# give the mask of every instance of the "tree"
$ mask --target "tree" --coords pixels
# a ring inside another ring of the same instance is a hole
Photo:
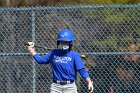
[[[56,5],[66,5],[81,4],[91,4],[89,5],[94,4],[103,4],[101,5],[108,4],[106,5],[110,4],[108,5],[113,4],[132,4],[136,3],[134,4],[140,3],[140,0],[1,0],[0,3],[0,7],[3,6],[1,7],[6,7],[4,6],[9,7],[24,6],[41,6]]]

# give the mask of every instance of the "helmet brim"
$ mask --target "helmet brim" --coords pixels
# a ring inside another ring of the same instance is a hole
[[[57,39],[57,41],[69,41],[67,42],[74,41],[70,39],[66,39],[62,38],[64,39]]]

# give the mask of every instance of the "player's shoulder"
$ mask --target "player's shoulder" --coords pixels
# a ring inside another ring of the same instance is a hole
[[[49,52],[54,53],[55,53],[59,51],[59,49],[54,49]]]
[[[53,53],[57,53],[55,54],[62,53],[64,52],[60,49],[54,49],[50,52]]]
[[[80,56],[80,53],[79,53],[75,51],[72,50],[70,51],[72,55],[76,56]]]

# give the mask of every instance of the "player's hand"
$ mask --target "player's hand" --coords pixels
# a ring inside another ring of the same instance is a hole
[[[91,82],[88,82],[88,87],[89,93],[92,93],[94,89],[93,85],[93,81],[89,81]]]
[[[28,50],[34,49],[34,44],[35,46],[34,42],[28,42]]]

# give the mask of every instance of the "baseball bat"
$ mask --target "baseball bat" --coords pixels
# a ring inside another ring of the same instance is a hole
[[[47,50],[52,50],[52,48],[48,48],[43,46],[38,45],[34,45],[34,47],[39,48],[41,48]],[[29,46],[29,44],[27,43],[25,43],[23,44]]]

